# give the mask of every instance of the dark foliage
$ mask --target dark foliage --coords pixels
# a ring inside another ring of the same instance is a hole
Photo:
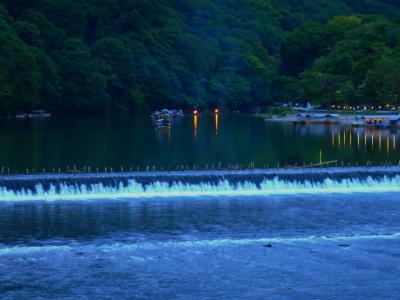
[[[399,62],[398,38],[400,30],[399,17],[392,20],[377,16],[342,17],[323,23],[335,16],[359,13],[379,14],[389,16],[400,6],[399,1],[389,0],[253,0],[247,1],[217,0],[2,0],[0,6],[0,112],[32,109],[40,107],[53,110],[76,110],[141,109],[165,106],[223,106],[233,109],[246,109],[267,104],[282,98],[299,99],[312,98],[322,102],[329,100],[344,101],[350,97],[360,99],[365,96],[382,101],[394,101],[398,98]]]

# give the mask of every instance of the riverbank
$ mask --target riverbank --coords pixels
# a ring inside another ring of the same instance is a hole
[[[312,110],[308,111],[300,110],[296,111],[292,109],[291,113],[285,114],[274,114],[266,113],[253,115],[256,117],[262,118],[268,121],[285,122],[290,122],[303,124],[336,124],[360,126],[381,125],[386,121],[388,122],[397,118],[400,120],[400,113],[392,111],[357,111],[353,112],[337,110]],[[371,122],[371,125],[367,122],[363,122],[360,120],[369,119],[373,119],[378,118],[381,122],[378,124]],[[396,119],[396,124],[391,124],[400,127]]]

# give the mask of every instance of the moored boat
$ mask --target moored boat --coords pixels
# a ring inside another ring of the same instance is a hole
[[[17,119],[26,119],[28,116],[28,114],[24,113],[17,113],[15,117]]]
[[[164,119],[160,119],[156,121],[155,124],[157,127],[158,128],[170,128],[172,123],[171,122],[170,120]]]
[[[32,112],[28,114],[28,117],[31,118],[46,118],[51,116],[51,113],[49,113],[43,110],[33,110]]]

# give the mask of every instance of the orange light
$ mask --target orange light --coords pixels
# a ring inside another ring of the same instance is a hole
[[[197,139],[197,135],[198,123],[198,116],[195,114],[193,118],[194,122],[194,138]]]
[[[219,113],[219,109],[215,109],[214,111],[216,115],[217,114]]]
[[[215,115],[215,129],[216,135],[218,135],[219,125],[219,116],[217,112]]]
[[[195,109],[193,112],[195,116],[196,115],[198,114],[198,110]]]

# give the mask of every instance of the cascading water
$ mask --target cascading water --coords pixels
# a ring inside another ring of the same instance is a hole
[[[189,172],[124,174],[103,174],[26,176],[11,176],[0,178],[0,201],[61,200],[116,199],[162,197],[222,196],[238,195],[243,196],[289,194],[331,193],[400,192],[400,168],[356,168],[305,170],[235,171]]]
[[[398,299],[400,266],[400,196],[400,167],[381,168],[283,169],[277,170],[160,172],[112,174],[79,174],[0,176],[0,294],[4,299],[45,298],[73,299],[77,298],[100,299],[107,295],[115,298],[160,299],[312,299]],[[162,201],[154,201],[149,197],[156,197]]]

